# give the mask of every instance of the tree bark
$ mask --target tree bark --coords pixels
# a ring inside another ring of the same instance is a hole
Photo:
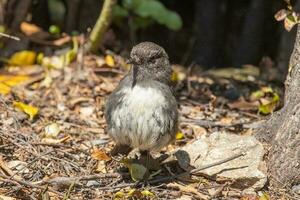
[[[257,138],[261,141],[266,142],[270,145],[269,153],[268,166],[270,177],[270,184],[276,187],[289,187],[300,183],[300,25],[298,25],[297,34],[292,55],[290,59],[289,69],[290,69],[285,82],[285,88],[284,107],[280,110],[274,113],[267,122],[264,127],[260,128],[256,133]]]

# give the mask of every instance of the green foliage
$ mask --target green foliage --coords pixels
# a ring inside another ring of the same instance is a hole
[[[168,10],[160,1],[156,0],[122,0],[122,5],[116,5],[114,9],[114,18],[118,20],[129,16],[133,17],[133,21],[136,28],[143,28],[150,25],[151,23],[156,22],[167,27],[172,30],[179,30],[182,26],[182,20],[180,16],[176,12]]]

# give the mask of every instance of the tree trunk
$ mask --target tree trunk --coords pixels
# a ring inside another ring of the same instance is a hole
[[[235,53],[234,64],[236,66],[240,66],[244,64],[249,64],[258,63],[260,58],[263,45],[264,28],[266,16],[268,12],[269,1],[265,0],[261,1],[262,0],[252,0],[248,9],[240,39],[239,45]]]
[[[257,131],[256,135],[259,140],[270,144],[268,164],[271,185],[278,187],[286,187],[290,188],[292,186],[300,183],[300,25],[298,25],[297,34],[293,52],[290,61],[289,67],[290,69],[285,84],[285,90],[284,107],[280,110],[274,113],[264,126]]]
[[[203,0],[199,0],[195,2],[195,24],[196,44],[193,52],[195,59],[196,63],[204,66],[205,67],[209,67],[220,66],[223,56],[222,56],[224,37],[225,28],[223,23],[226,10],[226,2],[223,0],[222,1],[218,0],[208,0],[210,1]]]

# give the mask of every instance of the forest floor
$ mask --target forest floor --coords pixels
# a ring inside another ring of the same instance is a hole
[[[194,199],[241,199],[245,200],[260,199],[268,199],[269,192],[266,187],[259,192],[251,194],[244,194],[241,188],[234,187],[234,181],[216,181],[213,177],[195,176],[188,175],[174,178],[173,174],[179,174],[185,172],[174,159],[159,165],[158,170],[151,172],[152,177],[147,181],[135,182],[128,171],[132,166],[118,157],[111,157],[109,152],[113,149],[114,144],[105,131],[106,123],[103,115],[105,100],[115,87],[128,69],[123,58],[117,55],[102,57],[91,55],[87,55],[61,69],[45,69],[39,65],[2,67],[0,82],[2,88],[7,86],[5,94],[0,95],[0,199],[60,199]],[[260,74],[254,73],[243,73],[242,68],[234,71],[232,69],[202,72],[192,67],[184,68],[175,64],[173,78],[181,116],[180,131],[177,135],[176,142],[159,153],[155,153],[154,157],[171,157],[169,153],[213,132],[224,131],[240,135],[251,135],[255,124],[266,117],[259,112],[271,113],[279,103],[276,99],[277,92],[271,91],[269,81],[263,81]],[[24,79],[22,83],[12,87],[14,81]],[[258,97],[256,92],[264,93]]]

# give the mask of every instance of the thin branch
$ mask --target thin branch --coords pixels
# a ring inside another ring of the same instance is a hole
[[[35,188],[43,190],[46,189],[41,186],[33,184],[33,183],[22,180],[17,179],[14,177],[10,177],[3,174],[0,174],[1,179],[2,177],[1,181],[12,183],[15,182],[13,183],[20,185],[18,184],[28,187]],[[65,196],[61,193],[57,191],[50,188],[48,188],[49,191],[54,193],[60,196],[61,197]]]
[[[0,32],[0,36],[4,37],[18,41],[20,41],[20,38],[16,37],[17,36],[13,36],[3,33]]]
[[[103,174],[87,175],[75,177],[56,177],[51,179],[45,180],[43,180],[37,183],[39,185],[43,185],[48,184],[52,185],[55,184],[59,184],[66,185],[71,184],[75,182],[90,180],[94,180],[106,178],[117,178],[122,176],[122,174],[118,173],[106,173],[108,174]]]

